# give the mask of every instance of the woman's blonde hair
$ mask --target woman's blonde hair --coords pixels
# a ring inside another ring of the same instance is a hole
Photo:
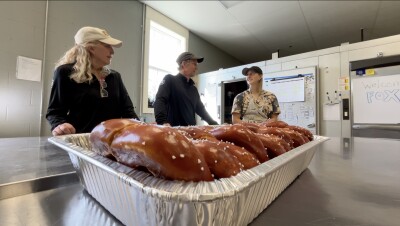
[[[91,82],[93,79],[91,67],[91,55],[87,48],[96,44],[96,42],[89,42],[82,44],[75,44],[75,46],[70,49],[56,62],[55,67],[66,64],[75,63],[73,67],[74,71],[69,77],[78,83]],[[109,69],[104,67],[103,69],[108,75]]]
[[[261,75],[261,79],[259,81],[259,89],[262,90],[263,86],[263,74],[259,74]]]

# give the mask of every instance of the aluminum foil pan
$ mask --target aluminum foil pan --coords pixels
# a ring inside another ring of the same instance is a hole
[[[82,184],[87,191],[92,196],[111,213],[123,223],[127,225],[185,225],[247,225],[256,217],[299,175],[307,168],[319,144],[330,138],[315,135],[314,140],[251,169],[243,171],[233,177],[216,180],[212,182],[192,182],[172,181],[155,178],[151,174],[133,169],[98,155],[91,151],[89,139],[89,134],[77,134],[49,138],[49,141],[67,151],[76,170]]]

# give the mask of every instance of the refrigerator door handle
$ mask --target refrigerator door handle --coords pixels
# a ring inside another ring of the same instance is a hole
[[[353,125],[352,128],[355,129],[359,130],[368,129],[376,129],[385,130],[400,131],[400,125]]]

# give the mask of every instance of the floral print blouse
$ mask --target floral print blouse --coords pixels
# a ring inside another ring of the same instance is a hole
[[[254,104],[261,110],[258,111],[261,116],[262,117],[266,119],[271,118],[272,114],[280,114],[280,109],[277,98],[274,94],[268,91],[264,90],[262,90],[261,94],[254,100]],[[253,101],[253,97],[250,92],[250,90],[247,90],[243,92],[238,94],[234,99],[232,109],[232,113],[239,113],[241,119],[245,115],[247,110],[249,106],[250,101]]]

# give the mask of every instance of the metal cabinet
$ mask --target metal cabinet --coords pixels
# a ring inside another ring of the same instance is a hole
[[[338,83],[340,75],[340,53],[334,53],[332,54],[319,56],[319,95],[320,117],[320,134],[324,136],[331,136],[340,137],[342,132],[341,127],[341,102],[340,93],[338,89]],[[327,117],[328,114],[334,117]],[[334,111],[336,112],[325,112],[328,111]]]
[[[307,67],[318,65],[318,56],[316,56],[314,57],[306,58],[292,61],[284,62],[282,64],[282,70],[288,70]]]
[[[400,42],[396,42],[392,43],[380,45],[370,47],[366,47],[361,49],[351,50],[349,52],[349,62],[354,61],[356,61],[368,59],[380,57],[385,57],[389,56],[398,55],[400,51]]]

